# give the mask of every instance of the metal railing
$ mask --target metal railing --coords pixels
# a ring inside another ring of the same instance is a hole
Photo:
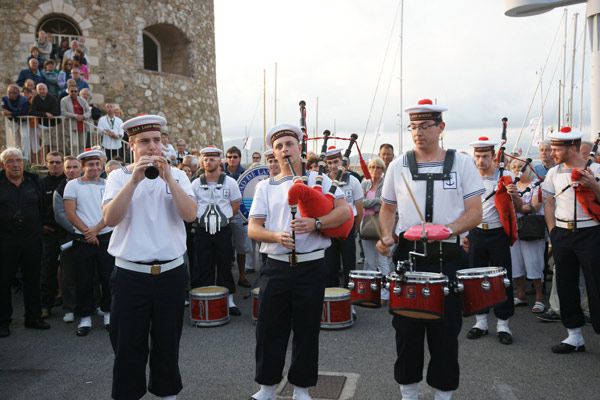
[[[31,116],[23,116],[21,117],[4,117],[4,131],[0,142],[0,146],[9,147],[16,147],[22,150],[25,158],[37,166],[44,166],[47,153],[54,151],[58,151],[65,155],[77,156],[87,148],[96,147],[105,150],[102,144],[104,134],[96,126],[91,119],[78,121],[73,118],[61,116],[50,118],[43,118]],[[127,162],[133,159],[128,141],[121,140],[121,150],[112,150],[112,154],[122,156]]]

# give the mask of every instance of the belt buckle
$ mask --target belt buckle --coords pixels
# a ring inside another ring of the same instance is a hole
[[[487,230],[489,230],[489,226],[488,223],[482,223],[482,229]]]
[[[151,275],[159,275],[161,271],[161,265],[152,265],[151,268]]]
[[[567,229],[572,230],[575,228],[575,224],[574,221],[568,221],[567,224]]]
[[[298,258],[297,254],[291,254],[291,252],[288,256],[290,265],[294,266],[298,264]]]

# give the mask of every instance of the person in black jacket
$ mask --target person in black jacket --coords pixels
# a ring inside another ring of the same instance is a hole
[[[42,145],[51,151],[56,151],[59,147],[58,141],[60,136],[61,146],[62,148],[62,138],[55,129],[50,129],[56,125],[56,121],[55,117],[60,115],[60,107],[57,98],[48,93],[48,89],[47,85],[43,83],[39,83],[36,87],[37,94],[33,99],[31,105],[31,115],[41,117],[39,127],[42,132]]]
[[[46,155],[46,165],[48,169],[48,175],[41,180],[44,199],[42,238],[43,244],[41,266],[41,293],[42,319],[48,318],[56,300],[58,289],[57,271],[59,263],[59,256],[60,250],[58,230],[58,225],[55,220],[53,206],[53,200],[54,192],[60,184],[66,180],[66,176],[63,171],[63,155],[59,152],[52,152]]]
[[[22,152],[18,149],[9,147],[0,154],[0,160],[4,169],[0,173],[0,337],[10,336],[9,326],[12,321],[12,313],[11,284],[15,277],[18,266],[21,266],[23,277],[23,287],[25,311],[25,328],[49,329],[50,325],[41,319],[40,292],[40,265],[42,249],[42,226],[43,204],[42,185],[38,176],[24,171],[24,158]]]

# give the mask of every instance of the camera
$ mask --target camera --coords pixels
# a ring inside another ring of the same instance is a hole
[[[23,230],[25,227],[25,217],[22,215],[20,210],[18,210],[13,217],[13,219],[16,230]]]

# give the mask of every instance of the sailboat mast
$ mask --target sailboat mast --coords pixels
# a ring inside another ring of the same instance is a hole
[[[572,62],[571,71],[570,88],[570,92],[568,114],[568,125],[572,126],[574,121],[573,114],[573,103],[574,81],[574,74],[576,51],[577,45],[576,41],[577,37],[577,26],[578,14],[576,11],[573,15],[573,41]]]
[[[568,10],[566,7],[564,10],[564,30],[563,49],[562,54],[563,58],[562,73],[562,78],[560,82],[559,94],[561,95],[559,98],[559,128],[565,125],[565,117],[564,119],[565,108],[564,87],[566,80],[566,56],[567,34],[567,18]]]
[[[274,125],[278,124],[277,123],[277,63],[275,63],[274,85]]]
[[[401,0],[400,21],[399,51],[400,55],[400,59],[399,68],[400,72],[399,85],[400,92],[399,107],[400,107],[399,112],[399,154],[403,154],[403,126],[404,128],[403,119],[403,16],[404,0]]]
[[[583,130],[583,105],[584,83],[585,61],[586,47],[587,33],[586,35],[587,25],[587,18],[584,24],[584,29],[582,51],[582,57],[581,78],[580,91],[580,95],[579,126],[579,131]],[[594,137],[591,131],[591,136]]]
[[[265,152],[267,148],[266,145],[266,69],[264,69],[263,72],[263,141]]]

